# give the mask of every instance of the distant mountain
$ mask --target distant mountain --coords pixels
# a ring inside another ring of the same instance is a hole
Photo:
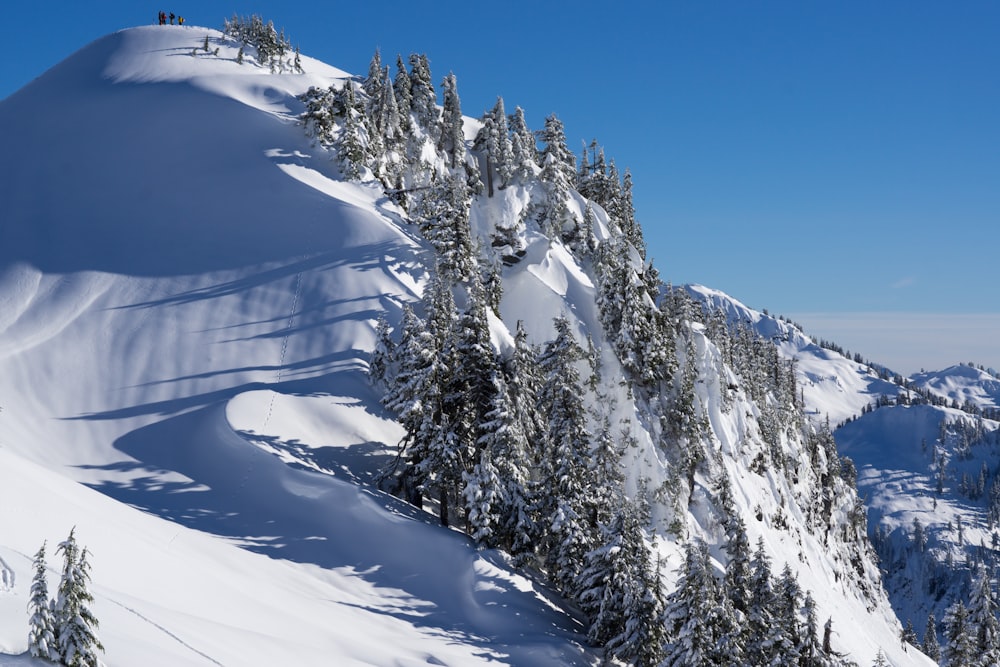
[[[1000,383],[992,372],[969,365],[952,366],[940,371],[919,373],[909,378],[890,377],[883,369],[851,361],[832,350],[820,348],[793,324],[746,308],[728,296],[702,287],[688,288],[709,311],[725,313],[732,321],[743,322],[773,342],[783,357],[795,360],[807,410],[814,420],[828,418],[839,426],[834,433],[839,451],[852,459],[858,471],[857,487],[868,509],[868,529],[879,556],[887,591],[901,622],[910,622],[922,636],[928,615],[933,615],[940,632],[951,608],[958,600],[968,605],[974,589],[979,565],[984,567],[993,588],[1000,549],[1000,480],[1000,423],[996,409]]]
[[[0,480],[0,564],[10,585],[0,592],[0,649],[26,661],[31,553],[75,530],[92,555],[95,608],[108,665],[240,664],[596,664],[606,652],[640,665],[669,655],[682,663],[704,645],[738,663],[820,652],[827,620],[830,662],[932,664],[901,641],[898,596],[891,606],[867,533],[866,519],[883,546],[890,501],[864,508],[828,430],[836,426],[842,450],[854,459],[862,498],[882,486],[875,422],[897,411],[915,436],[929,433],[939,411],[958,420],[966,415],[949,407],[901,405],[868,411],[880,395],[895,401],[908,390],[872,369],[817,346],[792,324],[759,314],[708,288],[669,289],[647,261],[631,204],[631,182],[595,149],[581,167],[567,150],[557,117],[549,117],[537,143],[516,108],[463,116],[453,77],[435,87],[426,58],[414,53],[394,73],[375,59],[367,77],[356,77],[292,51],[273,31],[237,23],[223,32],[192,26],[154,26],[124,30],[95,41],[0,104],[0,163]],[[941,449],[954,462],[968,443],[948,435]],[[983,399],[966,383],[948,399]],[[927,519],[933,545],[947,533]],[[776,620],[758,628],[763,609]]]

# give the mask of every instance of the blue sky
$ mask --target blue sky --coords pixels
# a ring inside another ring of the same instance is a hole
[[[0,99],[92,40],[120,28],[154,22],[158,9],[185,15],[189,24],[219,27],[231,13],[258,13],[273,20],[306,54],[355,73],[364,73],[376,45],[389,63],[397,53],[426,52],[436,83],[451,70],[456,74],[465,114],[477,116],[503,94],[508,109],[521,105],[534,128],[552,111],[564,121],[572,149],[595,137],[620,167],[632,169],[638,215],[660,275],[675,283],[697,282],[725,291],[752,307],[790,316],[811,332],[905,372],[970,360],[1000,369],[1000,281],[995,260],[1000,240],[1000,2],[716,2],[600,3],[423,1],[366,3],[200,2],[149,7],[122,0],[82,4],[57,1],[5,8],[1,32],[12,56],[0,60]],[[962,330],[961,338],[949,334],[949,318]]]

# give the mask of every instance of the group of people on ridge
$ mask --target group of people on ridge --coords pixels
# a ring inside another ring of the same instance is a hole
[[[160,11],[158,15],[159,25],[166,25],[168,16],[169,16],[169,21],[171,25],[173,25],[176,17],[178,26],[184,24],[184,16],[175,16],[175,14],[171,12],[169,15],[162,11]]]

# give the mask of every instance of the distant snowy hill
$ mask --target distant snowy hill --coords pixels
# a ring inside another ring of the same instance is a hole
[[[443,265],[430,219],[445,220],[416,178],[484,181],[468,203],[468,228],[481,261],[498,267],[502,297],[485,319],[490,350],[509,362],[523,336],[540,349],[564,332],[583,349],[574,368],[596,368],[583,391],[589,426],[604,424],[621,446],[621,482],[631,500],[649,510],[642,534],[659,561],[664,593],[676,602],[692,544],[705,543],[710,575],[730,568],[729,542],[738,518],[749,540],[811,596],[819,622],[831,621],[833,649],[864,665],[880,653],[894,664],[933,664],[899,639],[898,601],[890,603],[864,529],[864,513],[824,429],[861,415],[880,395],[895,398],[905,390],[867,367],[817,346],[792,325],[754,312],[718,292],[694,286],[687,293],[755,330],[794,363],[794,382],[781,361],[745,352],[759,343],[689,312],[686,296],[662,293],[637,239],[610,204],[591,204],[598,186],[555,188],[550,164],[530,164],[490,195],[481,119],[459,118],[460,134],[407,138],[421,160],[387,187],[372,174],[398,163],[365,164],[352,176],[344,161],[358,78],[304,56],[269,67],[219,31],[191,26],[149,26],[99,38],[0,104],[0,161],[0,579],[0,662],[29,665],[26,609],[34,553],[46,539],[51,548],[73,528],[92,554],[95,606],[107,665],[358,665],[599,665],[604,652],[587,639],[587,606],[566,601],[538,567],[516,568],[502,550],[479,548],[459,527],[441,528],[430,497],[420,509],[378,489],[377,478],[396,457],[405,422],[382,405],[383,390],[368,378],[383,320],[397,342],[414,311],[423,314]],[[853,440],[851,428],[898,413],[907,433],[936,438],[937,410],[963,419],[953,407],[897,406],[877,410],[837,431],[844,451],[857,461],[859,490],[873,501],[870,522],[904,526],[927,502],[875,498],[893,464],[908,477],[903,492],[926,493],[927,455],[877,456],[885,441],[874,426]],[[986,406],[997,391],[987,383],[913,379],[947,398]],[[646,325],[672,331],[670,354],[640,346]],[[318,133],[330,108],[339,114],[333,149]],[[539,212],[544,205],[575,222],[558,228]],[[965,442],[950,437],[947,451],[965,456]],[[671,371],[643,366],[658,353]],[[617,312],[617,293],[633,307]],[[971,527],[967,539],[989,539]],[[895,445],[913,447],[909,434]]]

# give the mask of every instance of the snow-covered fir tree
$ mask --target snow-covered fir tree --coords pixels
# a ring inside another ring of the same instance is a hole
[[[34,572],[31,585],[28,604],[29,620],[28,646],[30,655],[54,662],[59,660],[60,655],[58,651],[57,634],[58,630],[48,589],[47,577],[46,545],[44,542],[33,558]]]
[[[442,91],[443,99],[439,147],[449,158],[450,167],[454,169],[460,165],[464,165],[466,156],[463,118],[461,111],[461,104],[457,89],[457,83],[454,73],[449,73],[442,82]]]
[[[546,201],[544,223],[544,229],[550,237],[560,239],[573,236],[577,222],[568,217],[567,200],[575,175],[575,159],[567,147],[565,133],[562,121],[553,114],[546,118],[544,129],[539,133],[543,146],[540,155],[542,169],[538,179],[544,184],[546,192]]]
[[[538,162],[538,155],[535,137],[528,127],[523,110],[520,106],[516,106],[513,114],[509,118],[509,126],[511,133],[513,168],[514,173],[523,178],[527,178],[533,175]]]
[[[90,579],[90,568],[87,548],[81,550],[76,541],[74,528],[66,539],[58,545],[57,552],[63,554],[63,564],[61,578],[53,608],[55,623],[58,630],[57,643],[61,664],[71,667],[95,667],[101,664],[98,654],[103,651],[103,646],[97,636],[98,621],[91,609],[94,598],[89,589]]]
[[[944,652],[945,664],[949,667],[965,667],[976,664],[975,659],[976,641],[974,628],[972,626],[967,608],[962,600],[959,600],[949,608],[944,620],[944,631],[947,642]]]

